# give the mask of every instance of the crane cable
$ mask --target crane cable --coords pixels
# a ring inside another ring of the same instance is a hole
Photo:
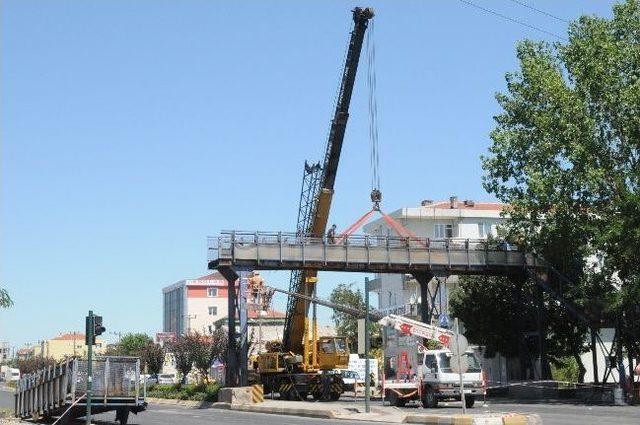
[[[367,59],[368,113],[369,119],[369,126],[368,130],[370,145],[371,191],[371,199],[374,206],[374,210],[379,210],[382,197],[380,186],[379,163],[378,123],[377,116],[377,95],[376,90],[377,84],[375,60],[375,19],[371,19],[370,26],[366,39]]]
[[[341,244],[346,242],[348,237],[364,225],[376,212],[380,214],[389,227],[401,238],[404,238],[408,243],[412,241],[422,246],[428,246],[429,242],[428,239],[418,237],[395,219],[382,211],[380,205],[382,198],[380,187],[379,158],[378,124],[377,115],[377,99],[376,88],[377,84],[375,64],[375,18],[370,21],[370,27],[366,37],[367,63],[368,67],[367,72],[368,99],[369,131],[369,139],[371,148],[370,152],[371,182],[371,199],[373,203],[372,209],[367,212],[354,223],[338,235],[335,243]]]

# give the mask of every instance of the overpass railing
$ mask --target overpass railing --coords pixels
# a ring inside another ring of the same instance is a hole
[[[517,250],[515,246],[504,243],[490,242],[484,239],[462,239],[458,238],[438,239],[411,237],[360,235],[338,236],[334,239],[326,237],[316,237],[283,232],[260,232],[226,231],[217,236],[208,238],[209,261],[229,260],[231,263],[285,265],[293,263],[305,265],[320,264],[320,265],[381,264],[410,266],[415,265],[448,267],[452,266],[474,268],[492,266],[523,267],[528,265],[533,266],[533,258]]]

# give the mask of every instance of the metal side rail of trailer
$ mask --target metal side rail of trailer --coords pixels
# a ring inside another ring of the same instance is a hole
[[[24,419],[34,419],[60,417],[59,423],[65,423],[69,420],[85,416],[86,409],[87,377],[87,360],[76,358],[71,358],[24,376],[18,382],[15,395],[15,416]],[[130,412],[137,413],[146,410],[146,384],[140,380],[140,359],[135,357],[98,357],[93,361],[91,407],[94,414],[110,411],[117,411],[116,421],[123,425],[126,425]]]

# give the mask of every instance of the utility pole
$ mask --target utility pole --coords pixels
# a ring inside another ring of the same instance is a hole
[[[466,414],[466,402],[464,390],[464,386],[462,366],[462,357],[464,354],[460,348],[459,336],[460,334],[459,326],[459,322],[458,318],[455,318],[455,332],[456,356],[458,365],[459,375],[459,379],[460,391],[462,406],[463,414]]]
[[[93,311],[90,310],[86,321],[87,341],[87,353],[88,357],[87,374],[87,385],[86,408],[86,413],[85,417],[86,421],[86,425],[91,425],[91,412],[92,390],[92,350],[93,344],[95,337],[95,328]]]
[[[370,346],[369,323],[370,322],[369,313],[370,306],[369,305],[369,278],[365,276],[365,339],[365,386],[365,409],[366,413],[370,413],[370,367],[369,352]],[[354,384],[357,389],[357,379]]]

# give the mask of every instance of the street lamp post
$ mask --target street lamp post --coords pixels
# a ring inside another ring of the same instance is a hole
[[[366,414],[370,412],[370,369],[369,350],[370,346],[369,323],[370,322],[369,315],[369,278],[365,276],[365,333],[364,337],[365,343],[365,407]],[[353,385],[357,386],[357,382]]]

